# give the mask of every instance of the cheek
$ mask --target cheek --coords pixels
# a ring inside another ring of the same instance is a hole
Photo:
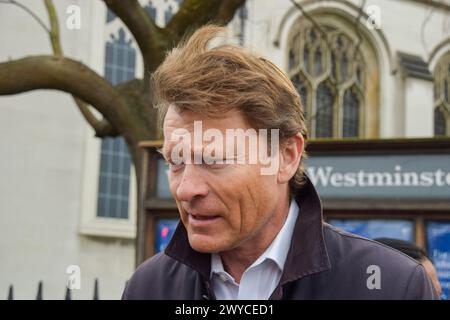
[[[176,192],[180,182],[180,180],[179,176],[170,171],[169,170],[168,179],[169,189],[175,199],[176,199]]]
[[[177,199],[176,194],[179,184],[179,178],[171,173],[169,171],[168,183],[169,181],[169,189],[177,205],[181,220],[184,222],[182,223],[186,222],[186,217],[183,211],[182,211],[180,202]]]
[[[239,224],[240,233],[250,233],[254,231],[264,224],[269,213],[273,211],[273,205],[276,200],[276,176],[263,176],[258,172],[246,171],[253,173],[249,176],[241,175],[241,177],[246,177],[245,182],[237,186],[235,190],[238,207],[237,209],[239,213],[235,218],[235,222]]]

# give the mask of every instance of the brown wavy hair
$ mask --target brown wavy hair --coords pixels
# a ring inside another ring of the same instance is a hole
[[[239,109],[253,129],[279,129],[280,144],[300,131],[306,142],[307,132],[302,104],[299,94],[287,76],[275,64],[261,57],[238,45],[228,44],[211,45],[212,39],[217,39],[226,32],[226,28],[212,25],[207,25],[199,29],[179,43],[175,48],[168,52],[166,58],[154,73],[151,81],[154,105],[158,108],[158,123],[160,130],[167,110],[171,104],[181,111],[187,110],[214,118],[223,116],[230,109]],[[301,187],[305,180],[303,162],[307,154],[303,151],[302,160],[296,173],[290,181],[291,190],[295,192]]]

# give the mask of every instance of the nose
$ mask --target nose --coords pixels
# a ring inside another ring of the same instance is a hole
[[[177,199],[180,201],[191,201],[196,198],[200,198],[205,196],[208,194],[209,190],[200,168],[198,168],[196,164],[186,164],[182,174],[181,180],[176,190]]]

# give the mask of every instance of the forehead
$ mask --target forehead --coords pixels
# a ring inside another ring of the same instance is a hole
[[[177,129],[185,129],[189,131],[194,131],[194,122],[200,121],[202,126],[202,130],[211,129],[217,129],[224,132],[227,129],[240,129],[238,128],[246,129],[250,128],[250,126],[244,117],[242,112],[239,110],[234,108],[217,114],[217,117],[208,116],[188,110],[181,112],[174,107],[170,105],[164,118],[163,126],[164,140],[170,137],[172,132]]]
[[[222,113],[216,117],[211,117],[188,110],[180,112],[174,107],[170,106],[164,119],[163,126],[164,141],[161,151],[165,157],[169,157],[170,150],[179,144],[181,138],[183,145],[187,143],[192,152],[202,152],[203,148],[210,143],[208,139],[204,139],[206,132],[218,131],[220,137],[224,138],[227,134],[227,130],[232,130],[241,129],[245,131],[251,127],[245,119],[242,112],[237,109],[230,109]],[[223,143],[213,147],[226,147],[227,143],[227,139],[223,139],[222,142]]]

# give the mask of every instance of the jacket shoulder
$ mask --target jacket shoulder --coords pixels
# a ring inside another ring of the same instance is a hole
[[[196,285],[199,281],[199,274],[187,266],[166,255],[163,251],[145,261],[137,268],[128,282],[121,299],[128,300],[139,300],[178,299],[193,299]]]
[[[323,229],[328,254],[333,272],[339,276],[344,287],[346,282],[352,284],[356,294],[361,298],[394,299],[434,299],[435,295],[430,281],[422,265],[412,258],[396,250],[378,242],[356,235],[349,233],[328,224],[324,223]]]
[[[420,263],[414,259],[395,249],[375,241],[355,234],[350,233],[326,223],[323,224],[324,235],[327,247],[331,249],[331,256],[334,253],[338,254],[347,253],[355,253],[362,254],[365,258],[372,257],[375,259],[388,262],[388,265],[393,267],[408,268],[412,268],[417,267]],[[394,258],[391,260],[388,258]]]

